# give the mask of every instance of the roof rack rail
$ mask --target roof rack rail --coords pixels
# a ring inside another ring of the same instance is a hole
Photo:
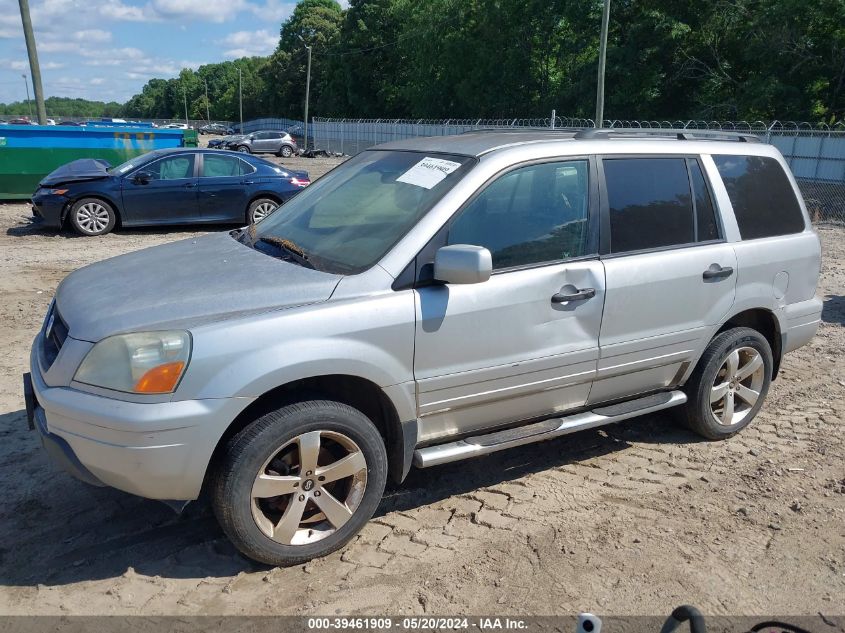
[[[578,140],[593,139],[632,138],[674,138],[678,140],[701,140],[730,141],[756,143],[762,142],[756,135],[746,133],[715,130],[700,130],[657,128],[593,128],[578,130],[573,138]]]

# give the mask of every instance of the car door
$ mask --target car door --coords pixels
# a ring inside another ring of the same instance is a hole
[[[196,154],[179,152],[159,159],[145,165],[125,177],[122,184],[122,194],[124,210],[123,224],[169,224],[194,221],[197,216],[197,199]],[[142,171],[149,176],[149,181],[137,178]]]
[[[272,138],[273,132],[261,132],[256,134],[255,139],[252,145],[252,150],[255,152],[260,152],[262,153],[272,151],[272,146],[273,142]]]
[[[604,271],[597,254],[597,190],[593,160],[582,158],[523,165],[499,176],[471,200],[444,229],[443,243],[481,245],[492,252],[494,272],[487,282],[470,285],[430,285],[416,288],[415,378],[417,383],[421,441],[425,442],[578,407],[586,402],[598,362],[598,338],[604,298]]]
[[[726,316],[734,302],[737,262],[733,247],[724,241],[722,229],[698,158],[678,156],[607,157],[598,161],[604,177],[602,185],[603,256],[607,285],[604,316],[600,336],[600,357],[597,376],[590,397],[591,404],[674,386],[679,382],[705,346],[715,326]]]
[[[252,190],[254,179],[249,176],[255,172],[254,167],[237,156],[222,153],[200,153],[200,167],[197,190],[198,204],[198,220],[205,222],[246,222],[246,211]]]

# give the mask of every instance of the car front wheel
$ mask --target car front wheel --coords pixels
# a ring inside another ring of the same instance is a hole
[[[251,153],[250,147],[242,145],[237,147],[237,151],[243,153]]]
[[[96,236],[106,234],[114,228],[117,219],[115,211],[109,203],[97,198],[83,198],[73,204],[69,213],[71,225],[79,234],[87,236]]]
[[[762,406],[770,386],[773,363],[771,348],[766,338],[754,329],[739,327],[724,331],[711,341],[685,387],[689,399],[681,411],[684,421],[690,429],[710,440],[727,439],[749,425]]]
[[[230,439],[212,485],[214,511],[224,531],[236,547],[247,556],[262,563],[286,566],[300,564],[313,558],[327,555],[345,545],[369,520],[380,502],[386,481],[387,465],[385,449],[381,436],[370,420],[355,408],[334,401],[314,400],[290,405],[264,415]]]

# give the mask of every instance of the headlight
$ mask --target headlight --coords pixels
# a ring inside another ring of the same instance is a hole
[[[76,372],[73,380],[90,385],[126,392],[154,394],[171,393],[176,389],[190,358],[191,346],[190,334],[185,331],[160,331],[117,335],[101,340],[91,349]]]

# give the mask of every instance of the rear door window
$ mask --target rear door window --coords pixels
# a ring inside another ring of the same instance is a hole
[[[697,160],[687,158],[687,162],[690,172],[690,178],[693,186],[696,220],[696,235],[699,242],[716,240],[720,238],[720,234],[710,193],[701,168]]]
[[[734,155],[712,155],[724,183],[731,201],[742,239],[751,239],[776,236],[802,232],[805,228],[805,221],[794,190],[786,174],[778,161],[769,157]]]
[[[204,154],[202,168],[202,177],[208,178],[231,177],[243,175],[243,161],[233,156],[210,154]]]
[[[685,158],[614,158],[603,160],[606,183],[610,222],[610,253],[618,253],[688,244],[695,242],[695,223],[689,177]]]

